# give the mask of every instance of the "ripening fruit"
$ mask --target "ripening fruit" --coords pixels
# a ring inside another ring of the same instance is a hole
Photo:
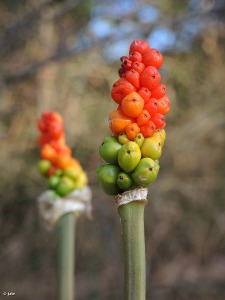
[[[124,114],[122,110],[117,109],[110,113],[109,118],[108,120],[110,129],[115,136],[118,136],[121,132],[125,132],[126,127],[131,123],[133,123],[135,120],[132,118]]]
[[[118,137],[118,139],[119,143],[123,145],[130,141],[125,132],[121,132]]]
[[[142,126],[146,124],[147,124],[147,123],[150,119],[151,116],[150,115],[148,111],[144,109],[137,118],[137,122],[138,126]]]
[[[131,141],[122,146],[122,147],[119,152],[118,159],[119,166],[126,172],[130,172],[133,171],[139,162],[141,158],[141,152],[139,147],[135,142]]]
[[[140,75],[142,73],[145,68],[145,65],[143,63],[139,62],[135,61],[137,62],[133,62],[132,65],[132,69],[133,69],[139,73]]]
[[[141,96],[137,93],[136,92],[132,92],[124,98],[123,99],[121,103],[121,107],[123,111],[126,115],[130,117],[135,118],[142,112],[144,105],[144,101]]]
[[[53,175],[48,178],[47,183],[49,187],[50,188],[54,189],[58,184],[60,181],[60,177],[55,175]]]
[[[150,158],[142,158],[134,171],[131,175],[132,178],[137,186],[142,186],[144,187],[152,183],[157,177],[159,170],[160,167],[159,166],[158,160],[154,160]]]
[[[152,136],[156,128],[155,124],[151,121],[151,118],[146,124],[140,127],[140,131],[143,135],[145,138],[150,137]]]
[[[145,67],[149,66],[153,66],[158,69],[160,68],[163,63],[163,59],[164,60],[162,55],[157,49],[153,48],[151,48],[151,49],[144,53],[142,57],[142,62],[144,63]]]
[[[155,131],[153,135],[151,136],[154,137],[159,137],[161,141],[161,145],[164,146],[164,143],[166,139],[166,133],[164,129],[156,131]]]
[[[147,66],[144,71],[140,74],[140,85],[145,87],[149,89],[150,91],[154,88],[160,83],[161,77],[161,76],[158,70],[153,66]]]
[[[101,145],[100,145],[99,149],[99,153],[102,158],[107,162],[113,164],[117,164],[118,159],[118,155],[119,151],[120,150],[122,146],[117,140],[115,141],[105,141],[105,139]]]
[[[72,180],[77,181],[79,177],[80,177],[83,172],[82,168],[80,167],[82,166],[79,166],[75,167],[70,167],[64,170],[63,173],[65,175],[71,178]]]
[[[62,176],[60,179],[59,183],[56,185],[55,190],[60,196],[64,196],[73,191],[75,187],[75,183],[70,177],[66,176]]]
[[[149,100],[151,95],[151,92],[145,87],[141,87],[138,92],[138,93],[144,100],[146,104]]]
[[[165,118],[164,120],[164,115],[157,112],[157,113],[152,116],[151,120],[155,125],[157,130],[158,129],[163,129],[166,125]]]
[[[131,52],[129,58],[132,62],[142,62],[142,56],[140,52],[134,51],[135,52]]]
[[[160,84],[154,88],[151,92],[151,97],[154,98],[159,99],[165,95],[167,90],[166,87],[166,85],[164,84]]]
[[[119,188],[117,184],[117,181],[118,175],[121,171],[121,169],[117,166],[111,164],[107,164],[100,167],[96,171],[99,183],[99,184],[105,193],[109,195],[114,195],[119,194],[121,190]]]
[[[118,174],[117,182],[117,186],[118,185],[120,189],[125,190],[129,190],[133,184],[133,180],[132,179],[127,173],[123,172],[122,172]]]
[[[164,115],[168,113],[170,110],[170,101],[169,99],[165,94],[162,98],[158,99],[158,113],[160,113]]]
[[[51,166],[51,162],[49,160],[43,159],[44,160],[40,160],[37,165],[39,172],[44,175],[46,174]]]
[[[136,91],[136,88],[129,82],[124,78],[121,78],[115,82],[112,87],[111,92],[111,96],[114,101],[119,104],[120,104],[123,98],[127,95],[134,91]]]
[[[137,39],[132,42],[130,46],[129,53],[131,53],[136,51],[143,55],[146,52],[150,49],[150,47],[147,41]]]
[[[140,77],[139,72],[135,71],[137,70],[131,69],[127,71],[126,70],[125,76],[126,80],[132,84],[136,89],[139,89],[140,87]]]
[[[140,149],[144,141],[144,137],[142,133],[138,133],[135,138],[134,141],[134,143],[135,141],[138,145]]]
[[[155,160],[160,158],[162,153],[162,147],[161,140],[157,137],[148,137],[147,139],[146,137],[141,148],[141,153],[142,157],[149,157]]]
[[[145,111],[146,109],[149,113],[151,117],[156,113],[157,113],[158,109],[158,101],[154,98],[150,98],[149,101],[148,100],[146,104],[145,102],[144,109]]]
[[[126,134],[129,139],[130,140],[134,140],[136,136],[140,131],[140,128],[137,123],[132,123],[128,125],[125,130]]]

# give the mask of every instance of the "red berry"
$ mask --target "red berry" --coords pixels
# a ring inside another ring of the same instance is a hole
[[[148,111],[151,116],[151,117],[157,113],[158,111],[158,102],[155,98],[151,98],[145,103],[144,108],[144,109]]]
[[[123,98],[127,95],[137,90],[136,89],[130,82],[129,82],[124,78],[122,78],[118,80],[113,84],[111,91],[111,96],[114,101],[119,104],[120,104]]]
[[[132,62],[139,61],[137,62],[142,62],[142,54],[141,56],[140,52],[134,51],[135,52],[131,52],[129,58]]]
[[[139,95],[144,99],[145,103],[150,99],[151,93],[147,88],[143,87],[141,87],[138,92]]]
[[[140,131],[143,135],[146,138],[152,136],[156,128],[155,124],[150,120],[146,123],[146,124],[140,127]]]
[[[162,54],[156,49],[155,48],[151,48],[150,50],[143,54],[143,56],[142,60],[146,67],[149,66],[153,66],[158,69],[160,68],[162,64],[164,59],[163,58]]]
[[[164,115],[168,113],[170,110],[170,101],[169,99],[165,94],[162,98],[158,99],[158,112]]]
[[[136,70],[140,75],[144,70],[145,68],[145,65],[142,63],[137,61],[135,62],[133,62],[132,65],[132,69]]]
[[[140,74],[140,82],[141,86],[147,87],[150,91],[154,88],[160,83],[161,77],[161,76],[157,69],[153,66],[147,66],[144,71]]]
[[[127,59],[129,60],[129,57],[127,56],[124,56],[120,57],[120,59],[121,63],[122,62]]]
[[[157,130],[158,129],[163,129],[166,125],[166,123],[164,119],[164,115],[160,113],[158,113],[154,114],[151,118],[151,120],[155,125]]]
[[[135,40],[131,43],[129,53],[131,53],[136,51],[143,55],[146,52],[150,49],[150,47],[148,43],[146,41],[142,40]]]
[[[138,115],[137,119],[137,123],[139,127],[144,125],[148,122],[151,117],[148,111],[146,110],[142,110],[142,112]]]
[[[37,125],[39,130],[42,132],[46,132],[47,128],[46,123],[42,120],[44,119],[41,119],[37,121]]]
[[[121,67],[127,70],[130,70],[132,65],[132,61],[128,59],[124,59],[121,65]]]
[[[120,68],[119,69],[118,73],[120,77],[121,78],[125,78],[125,74],[126,70],[122,67]]]
[[[51,122],[48,126],[48,131],[49,135],[51,138],[52,139],[56,139],[56,140],[60,138],[63,134],[64,130],[63,129],[63,125],[61,123],[54,121],[55,122]]]
[[[160,84],[154,88],[151,92],[152,97],[158,99],[159,99],[165,95],[167,90],[166,87],[166,85],[162,84]]]
[[[139,89],[140,87],[140,76],[138,72],[133,69],[126,71],[125,76],[126,80],[130,82],[136,89]]]

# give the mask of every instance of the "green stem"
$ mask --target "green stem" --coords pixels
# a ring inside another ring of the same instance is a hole
[[[125,300],[146,300],[146,272],[145,249],[144,224],[144,214],[145,202],[139,201],[134,201],[127,204],[122,205],[118,208],[122,226],[122,232],[124,248],[124,278]]]
[[[58,222],[56,227],[57,245],[57,258],[58,262],[57,269],[57,300],[74,300],[74,268],[75,246],[75,228],[76,218],[73,213],[69,213],[62,216]]]

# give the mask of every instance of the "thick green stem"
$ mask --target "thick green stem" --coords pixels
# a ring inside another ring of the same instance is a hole
[[[68,213],[61,217],[57,224],[56,228],[57,242],[57,300],[74,300],[74,268],[75,246],[75,228],[76,218],[73,213]]]
[[[139,201],[134,201],[127,204],[122,205],[118,208],[122,226],[122,233],[124,248],[124,278],[125,300],[146,300],[146,271],[145,248],[144,225],[144,214],[145,202]]]

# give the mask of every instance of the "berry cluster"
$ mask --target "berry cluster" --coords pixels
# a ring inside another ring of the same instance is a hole
[[[121,57],[122,64],[119,73],[120,79],[115,82],[112,87],[111,92],[112,99],[119,105],[118,108],[109,115],[109,125],[110,129],[115,136],[118,136],[121,132],[125,132],[129,139],[133,140],[140,131],[145,138],[152,136],[155,131],[158,130],[163,129],[166,125],[164,117],[170,110],[170,101],[166,94],[166,86],[160,83],[161,79],[161,76],[158,70],[161,66],[163,62],[163,56],[157,49],[151,48],[146,41],[138,40],[134,40],[130,46],[129,57],[125,56]]]
[[[38,140],[41,150],[41,159],[38,163],[38,168],[40,172],[48,178],[47,182],[50,189],[54,190],[59,196],[64,196],[70,192],[75,189],[81,189],[87,182],[87,177],[80,164],[76,159],[72,157],[71,153],[71,149],[67,146],[65,142],[63,121],[61,117],[58,113],[52,112],[44,112],[41,117],[37,122],[38,130],[39,128],[40,134]]]
[[[161,66],[163,62],[163,56],[157,49],[151,48],[147,42],[142,40],[135,40],[130,44],[129,56],[122,56],[120,60],[122,61],[119,71],[120,78],[113,85],[111,91],[111,97],[118,105],[117,109],[111,112],[109,116],[109,127],[113,135],[105,138],[99,149],[100,155],[107,164],[102,166],[97,170],[97,174],[100,185],[105,192],[110,195],[115,195],[124,191],[139,187],[146,187],[156,179],[159,169],[159,161],[166,136],[164,128],[166,124],[164,117],[170,110],[170,101],[166,94],[166,86],[160,82],[161,76],[158,70]]]

